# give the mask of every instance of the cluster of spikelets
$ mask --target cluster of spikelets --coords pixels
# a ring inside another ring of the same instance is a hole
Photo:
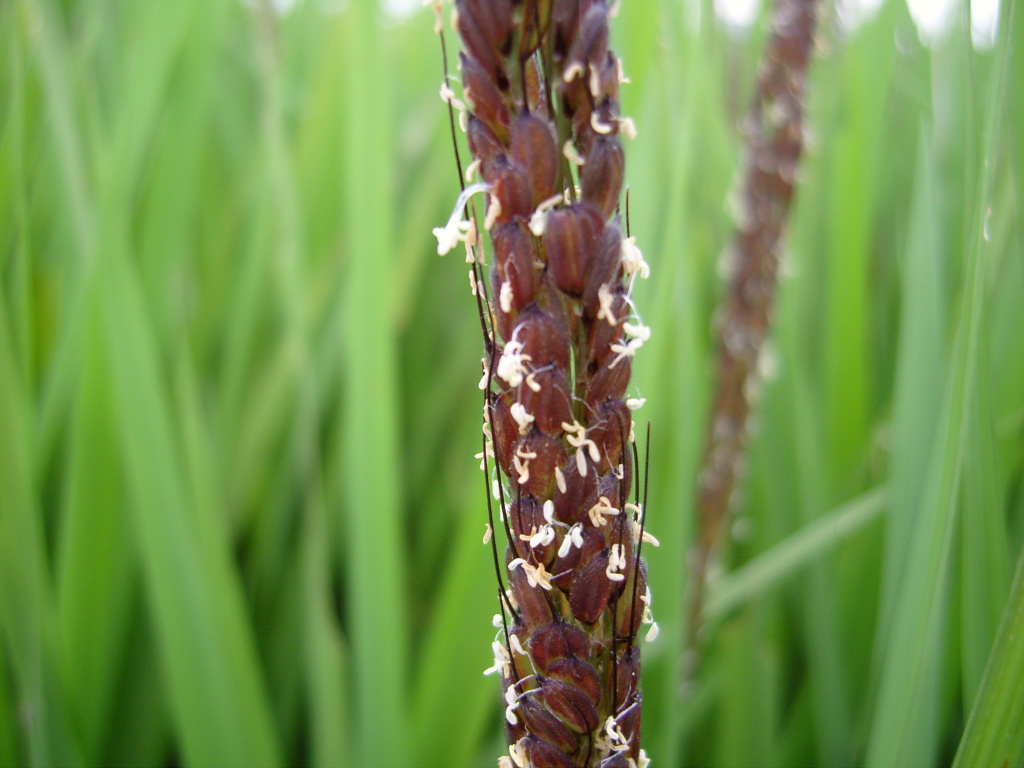
[[[633,356],[649,336],[630,299],[634,280],[649,270],[631,237],[624,236],[619,208],[625,162],[619,135],[633,136],[632,123],[619,115],[620,62],[608,47],[609,9],[602,0],[457,0],[451,19],[465,46],[460,58],[462,100],[444,83],[441,96],[458,111],[473,159],[465,174],[467,183],[447,227],[435,229],[441,254],[463,241],[485,334],[483,468],[493,458],[503,477],[492,484],[508,546],[499,576],[502,603],[492,671],[502,674],[509,755],[500,759],[501,766],[642,768],[649,762],[640,746],[639,627],[652,621],[641,542],[655,542],[645,531],[637,485],[632,412],[644,402],[627,396]],[[475,193],[487,195],[483,224],[462,211]],[[479,227],[489,233],[492,257],[489,280],[484,277],[485,249]]]

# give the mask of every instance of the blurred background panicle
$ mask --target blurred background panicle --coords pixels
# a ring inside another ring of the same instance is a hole
[[[431,228],[445,221],[458,191],[431,12],[414,3],[365,0],[5,0],[0,18],[0,765],[491,765],[501,753],[501,703],[490,665],[495,586],[484,534],[484,481],[479,472],[479,323],[460,259],[437,260]],[[998,634],[1024,630],[1024,584],[1012,585],[1024,537],[1024,265],[1020,211],[1024,168],[1024,14],[1011,3],[901,0],[823,2],[807,92],[807,134],[745,473],[720,562],[710,573],[698,673],[683,685],[686,554],[695,531],[693,503],[713,366],[712,320],[723,285],[742,147],[739,123],[748,108],[771,7],[757,0],[624,0],[611,42],[625,64],[622,113],[634,117],[640,137],[626,144],[631,228],[653,272],[637,299],[654,334],[633,372],[652,425],[650,522],[663,546],[646,554],[661,637],[644,649],[644,746],[656,765],[939,765],[953,761],[973,710],[963,764],[1020,763],[1024,651]]]

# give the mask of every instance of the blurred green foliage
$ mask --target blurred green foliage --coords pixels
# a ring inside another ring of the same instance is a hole
[[[300,2],[285,14],[254,0],[4,0],[0,19],[0,765],[212,765],[434,766],[491,765],[503,750],[497,682],[486,677],[496,592],[484,534],[484,481],[477,468],[479,327],[459,256],[438,261],[429,230],[446,218],[458,188],[446,113],[437,95],[443,66],[429,11],[386,17],[371,0]],[[637,300],[654,337],[638,359],[635,379],[653,426],[649,526],[663,545],[647,552],[660,639],[645,647],[645,745],[656,765],[941,765],[1019,765],[1024,761],[1022,619],[1024,518],[1024,268],[1020,209],[1024,174],[1024,13],[1005,0],[995,47],[974,49],[964,15],[931,47],[923,46],[902,0],[890,0],[857,29],[845,29],[827,4],[809,86],[809,135],[747,476],[722,571],[712,583],[702,665],[696,680],[681,689],[685,557],[708,391],[718,259],[732,228],[727,202],[741,153],[737,130],[766,28],[733,31],[714,20],[711,0],[626,0],[613,35],[631,78],[623,102],[641,134],[628,148],[631,228],[655,272]]]

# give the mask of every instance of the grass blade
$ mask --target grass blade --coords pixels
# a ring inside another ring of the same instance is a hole
[[[969,766],[1016,766],[1024,762],[1024,730],[1019,726],[1024,720],[1024,644],[1019,639],[1024,636],[1024,550],[1018,560],[1016,574],[1005,607],[992,652],[953,764],[955,768],[965,768]]]

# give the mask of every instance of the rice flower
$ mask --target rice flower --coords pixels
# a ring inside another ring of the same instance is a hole
[[[603,0],[456,0],[451,18],[465,48],[460,55],[461,100],[445,82],[441,96],[458,115],[472,155],[464,188],[448,225],[434,229],[441,255],[463,242],[484,331],[484,443],[480,458],[485,471],[496,465],[493,489],[508,542],[499,576],[503,612],[496,617],[495,663],[487,672],[502,675],[508,754],[498,762],[502,766],[640,768],[649,762],[640,746],[641,716],[639,629],[647,622],[655,636],[641,543],[657,541],[644,532],[642,506],[637,489],[632,411],[644,401],[628,393],[633,358],[651,336],[631,300],[634,281],[650,272],[619,214],[625,161],[620,137],[636,135],[632,121],[619,115],[619,87],[625,80],[619,60],[608,47],[611,10]],[[485,206],[482,222],[472,212],[478,195]]]

